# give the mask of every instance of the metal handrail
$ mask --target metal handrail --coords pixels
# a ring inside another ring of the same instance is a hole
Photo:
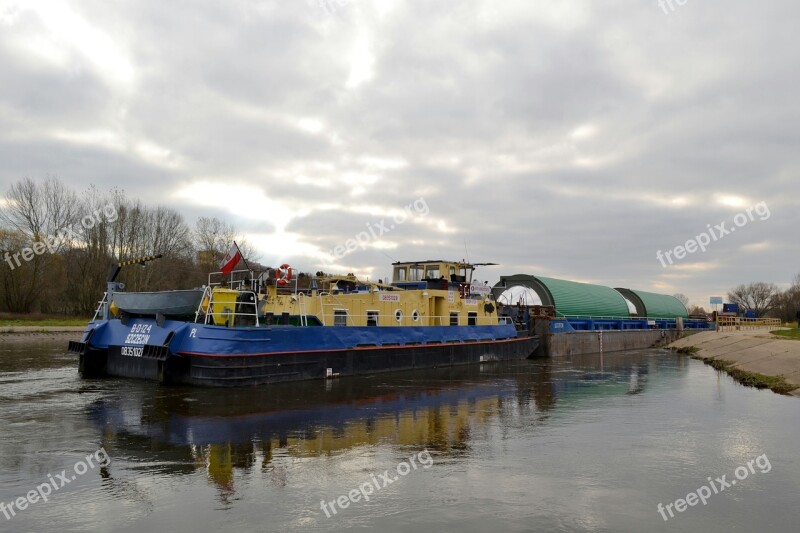
[[[683,320],[695,320],[690,318],[676,317],[671,318],[657,317],[640,317],[638,316],[634,317],[600,316],[578,315],[559,315],[549,318],[556,319],[567,319],[574,318],[581,319],[604,320],[642,320],[673,321],[679,318],[683,318]]]
[[[295,293],[298,303],[298,310],[300,318],[300,326],[304,327],[308,326],[308,319],[306,311],[306,305],[305,300],[307,297],[302,293]]]
[[[208,275],[208,286],[212,287],[221,286],[227,284],[231,285],[231,289],[233,289],[233,284],[238,283],[240,285],[246,281],[250,281],[251,283],[255,281],[253,277],[253,271],[245,269],[246,270],[236,270],[232,271],[227,275],[220,271],[214,272],[210,272]],[[227,281],[223,280],[219,282],[212,282],[212,276],[216,276],[214,275],[231,276],[231,279]],[[249,274],[249,278],[244,279],[240,280],[232,280],[234,274],[238,274],[240,273]]]
[[[235,324],[235,320],[237,316],[241,317],[245,316],[250,317],[255,317],[255,328],[260,326],[258,310],[259,301],[258,296],[253,290],[249,291],[237,291],[237,295],[244,293],[248,293],[253,294],[254,302],[234,302],[234,307],[233,312],[228,316],[233,319],[231,328]],[[207,286],[205,289],[196,313],[195,322],[198,322],[200,315],[203,310],[203,303],[208,293],[208,303],[207,308],[204,314],[204,324],[208,325],[210,316],[215,314],[213,310],[214,296],[213,287]],[[245,313],[236,311],[237,305],[253,305],[254,309],[254,313]]]
[[[420,313],[418,321],[414,321],[413,316],[404,314],[399,323],[393,313],[388,314],[383,314],[384,317],[388,316],[393,321],[402,325],[406,325],[410,321],[410,325],[423,325],[419,323],[424,318],[439,319],[442,326],[445,325],[445,319],[447,325],[449,325],[450,315],[423,315]],[[366,314],[352,314],[348,312],[346,315],[348,323],[353,318],[368,318],[372,315]],[[498,324],[513,324],[511,317],[501,316],[497,316]],[[334,314],[324,313],[319,317],[322,321],[322,325],[326,324],[325,317],[342,316]],[[480,314],[479,316],[475,318],[480,318]]]
[[[726,327],[734,330],[766,328],[780,327],[782,324],[781,320],[776,318],[750,318],[734,316],[717,315],[717,327],[718,331],[724,331]]]
[[[211,295],[213,292],[212,285],[204,286],[204,292],[199,303],[197,308],[194,322],[197,323],[199,319],[201,312],[203,312],[203,303],[205,302],[206,296],[208,293],[209,303],[209,307],[210,309]],[[207,323],[207,311],[206,314],[206,321],[203,323]]]
[[[104,306],[107,302],[106,301],[108,296],[108,292],[104,292],[102,299],[98,302],[98,306],[92,319],[91,322],[92,322],[96,321],[98,316],[104,308]]]

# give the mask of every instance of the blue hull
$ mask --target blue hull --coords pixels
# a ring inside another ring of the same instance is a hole
[[[104,375],[150,379],[162,382],[217,386],[238,386],[453,365],[526,358],[532,355],[538,345],[537,337],[519,336],[513,325],[472,326],[346,327],[307,327],[281,326],[232,328],[169,320],[159,326],[154,319],[135,318],[124,324],[118,320],[96,321],[89,324],[80,342],[70,344],[70,351],[80,355],[80,370],[83,375]]]

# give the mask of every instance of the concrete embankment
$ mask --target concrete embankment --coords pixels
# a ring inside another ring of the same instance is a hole
[[[618,331],[613,330],[597,331],[586,331],[551,334],[549,330],[549,323],[534,331],[540,336],[540,347],[536,355],[551,357],[593,354],[604,352],[615,352],[641,349],[664,345],[680,337],[681,333],[674,330],[652,330]]]
[[[712,331],[694,334],[671,343],[668,347],[678,349],[696,349],[693,356],[729,373],[740,382],[791,394],[800,397],[800,341],[783,339],[771,334],[766,330],[749,330],[745,331],[716,332]]]

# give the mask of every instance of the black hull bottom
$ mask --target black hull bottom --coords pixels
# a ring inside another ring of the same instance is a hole
[[[350,376],[424,368],[443,367],[506,360],[524,359],[532,356],[538,345],[538,337],[521,337],[503,341],[382,347],[369,347],[346,350],[292,353],[276,355],[252,356],[212,356],[200,354],[147,354],[141,357],[122,356],[120,347],[110,346],[107,352],[91,351],[81,356],[83,366],[99,367],[91,361],[103,359],[106,375],[154,380],[167,384],[184,384],[205,386],[228,387]]]

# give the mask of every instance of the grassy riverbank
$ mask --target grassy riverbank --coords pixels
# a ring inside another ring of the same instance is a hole
[[[799,388],[798,385],[788,383],[784,376],[767,376],[763,374],[753,372],[749,372],[736,367],[738,363],[726,360],[693,356],[694,357],[701,360],[706,364],[717,370],[725,372],[743,385],[757,388],[758,389],[769,389],[780,394],[788,394]]]
[[[795,329],[781,330],[776,330],[769,332],[775,335],[785,339],[800,340],[800,328],[793,328]]]
[[[678,353],[689,355],[693,358],[702,361],[716,370],[725,372],[743,385],[753,387],[759,389],[769,389],[780,394],[788,394],[800,387],[795,384],[788,383],[783,375],[774,376],[769,376],[755,372],[751,372],[735,367],[739,364],[738,362],[710,357],[702,357],[696,354],[701,350],[693,345],[688,347],[671,348]]]
[[[85,326],[90,319],[83,317],[74,317],[55,315],[18,315],[3,313],[0,316],[0,327],[56,327]]]
[[[792,341],[800,339],[800,330],[796,328],[788,330],[776,330],[772,336],[766,331],[704,332],[689,336],[674,342],[669,346],[678,353],[685,354],[702,361],[716,370],[723,371],[743,385],[763,389],[769,389],[780,394],[790,394],[800,397],[800,344]]]

